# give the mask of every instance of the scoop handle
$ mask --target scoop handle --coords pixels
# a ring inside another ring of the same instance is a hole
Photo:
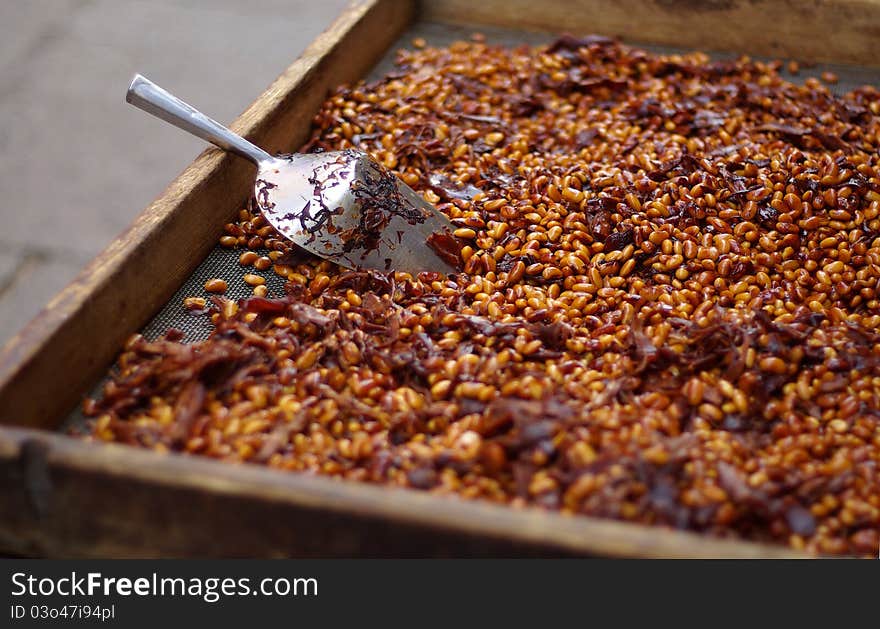
[[[230,151],[248,159],[256,164],[273,159],[268,153],[197,110],[141,75],[136,73],[126,94],[127,102],[169,123],[217,146],[222,149]]]

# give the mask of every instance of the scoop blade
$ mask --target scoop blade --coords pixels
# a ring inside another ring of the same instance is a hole
[[[256,199],[267,221],[286,237],[301,247],[344,267],[413,272],[434,271],[446,274],[456,272],[461,247],[453,236],[454,227],[449,219],[393,174],[364,153],[352,150],[345,151],[281,156],[261,165],[255,188]]]

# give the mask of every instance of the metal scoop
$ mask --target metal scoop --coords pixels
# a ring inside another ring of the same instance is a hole
[[[219,147],[248,159],[258,166],[254,195],[266,220],[283,235],[304,249],[347,268],[368,268],[380,270],[456,272],[460,248],[452,234],[454,228],[448,219],[407,185],[365,153],[353,150],[272,156],[140,75],[135,75],[127,93],[127,102]]]

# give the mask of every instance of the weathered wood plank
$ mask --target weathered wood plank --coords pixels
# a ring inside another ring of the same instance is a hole
[[[0,550],[30,555],[110,557],[127,556],[246,556],[250,557],[311,556],[386,556],[587,555],[653,557],[799,557],[788,549],[586,517],[569,517],[534,509],[521,510],[424,493],[283,472],[253,465],[236,465],[177,454],[163,454],[116,445],[86,443],[43,431],[9,428],[0,436]]]
[[[880,0],[543,0],[539,2],[528,0],[427,0],[420,3],[421,19],[467,25],[490,25],[559,32],[594,33],[620,37],[637,42],[689,48],[794,58],[804,61],[859,64],[869,66],[880,66]]]

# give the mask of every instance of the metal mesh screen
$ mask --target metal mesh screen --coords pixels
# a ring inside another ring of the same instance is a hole
[[[227,283],[228,287],[223,297],[234,300],[244,299],[252,295],[253,288],[243,281],[244,270],[238,259],[242,250],[216,246],[156,316],[142,329],[142,334],[148,339],[152,340],[162,336],[171,328],[175,328],[184,333],[183,342],[193,342],[203,340],[209,336],[213,328],[208,316],[188,311],[182,303],[186,297],[201,297],[210,298],[211,294],[204,290],[204,283],[211,278],[223,278]],[[269,297],[277,297],[283,295],[284,280],[270,270],[263,272],[248,266],[247,273],[259,275],[265,278]],[[267,250],[255,250],[261,255],[266,255]]]

